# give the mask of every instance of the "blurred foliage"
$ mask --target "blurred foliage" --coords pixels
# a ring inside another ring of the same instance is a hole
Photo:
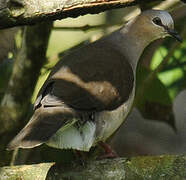
[[[175,128],[174,115],[172,109],[172,102],[167,89],[163,83],[160,80],[157,75],[153,78],[153,81],[148,82],[147,86],[143,84],[143,82],[146,78],[150,74],[153,72],[141,66],[138,67],[137,78],[137,93],[136,93],[138,96],[138,89],[139,91],[142,85],[143,87],[143,92],[137,97],[137,101],[135,105],[140,111],[142,113],[143,117],[147,119],[158,120],[168,123],[174,130]]]
[[[150,102],[154,102],[162,104],[167,105],[171,104],[171,99],[168,93],[168,91],[164,84],[162,83],[158,77],[159,76],[155,76],[153,80],[153,82],[150,82],[144,91],[143,98],[145,98],[140,100],[143,100],[139,102],[139,104],[144,105],[144,101],[146,100]],[[150,71],[150,70],[141,66],[138,67],[137,78],[137,88],[141,88],[140,87],[146,77],[153,71]]]
[[[10,77],[12,71],[13,65],[13,60],[11,59],[5,59],[0,65],[0,102],[2,97],[3,97],[4,92],[5,92],[8,80]]]
[[[166,87],[172,100],[174,100],[174,99],[178,93],[186,87],[186,44],[186,40],[185,40],[184,40],[180,47],[176,49],[175,50],[174,54],[170,59],[167,65],[163,68],[161,72],[157,73],[159,78]],[[151,66],[152,70],[156,68],[158,60],[159,61],[161,62],[163,59],[162,54],[166,54],[164,55],[166,56],[170,47],[171,42],[169,42],[173,40],[169,40],[165,42],[155,54],[152,60]],[[184,38],[185,39],[185,35]],[[158,54],[159,52],[159,56]]]
[[[14,37],[18,30],[18,28],[13,28],[5,30],[0,30],[0,102],[3,95],[6,90],[7,85],[12,71],[13,65],[13,58],[14,52],[16,48],[15,46]]]

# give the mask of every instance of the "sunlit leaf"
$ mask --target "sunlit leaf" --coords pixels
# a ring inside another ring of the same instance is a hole
[[[137,79],[137,91],[136,106],[140,111],[142,114],[144,118],[149,119],[162,121],[167,123],[173,127],[174,129],[174,116],[172,108],[172,102],[168,92],[168,90],[164,84],[159,80],[158,76],[155,76],[153,80],[150,82],[144,87],[144,81],[146,77],[152,72],[141,66],[138,68]],[[143,88],[143,92],[140,92],[141,88]],[[139,96],[139,91],[140,93],[140,95]]]
[[[45,180],[47,175],[48,171],[53,164],[54,166],[54,163],[42,163],[40,164],[27,165],[13,166],[1,167],[0,170],[0,179],[3,180]]]

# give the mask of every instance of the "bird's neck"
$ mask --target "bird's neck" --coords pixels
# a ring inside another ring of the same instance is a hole
[[[124,54],[124,56],[128,59],[132,66],[134,71],[136,70],[137,64],[141,55],[145,48],[150,42],[148,39],[149,38],[144,37],[144,33],[143,35],[136,31],[136,28],[132,27],[130,24],[126,27],[124,27],[120,29],[111,35],[110,39],[114,45],[120,52]]]

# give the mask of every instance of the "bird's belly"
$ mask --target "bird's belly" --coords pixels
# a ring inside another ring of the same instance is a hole
[[[89,121],[86,122],[86,123],[79,127],[76,127],[78,126],[74,124],[69,127],[64,129],[62,128],[57,131],[56,134],[51,137],[47,143],[49,146],[60,149],[73,149],[83,151],[89,151],[93,144],[94,144],[95,140],[96,125],[95,122]]]
[[[100,141],[104,141],[112,135],[120,126],[126,118],[129,113],[132,106],[135,90],[134,92],[134,88],[129,98],[126,102],[116,109],[112,111],[105,111],[99,112],[95,114],[95,121],[89,120],[78,128],[76,124],[78,120],[76,120],[74,124],[69,125],[69,127],[59,129],[56,133],[56,134],[51,137],[47,143],[49,146],[61,149],[73,149],[83,151],[89,151],[91,147],[95,145]]]

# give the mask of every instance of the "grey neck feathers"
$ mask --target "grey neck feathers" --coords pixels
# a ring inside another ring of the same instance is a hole
[[[143,31],[141,34],[135,30],[139,28],[133,26],[133,21],[129,23],[124,27],[123,27],[117,31],[112,34],[108,40],[123,54],[125,54],[124,55],[131,65],[133,69],[134,73],[135,73],[138,61],[145,47],[153,40],[148,37],[146,37],[143,33],[142,35]]]

